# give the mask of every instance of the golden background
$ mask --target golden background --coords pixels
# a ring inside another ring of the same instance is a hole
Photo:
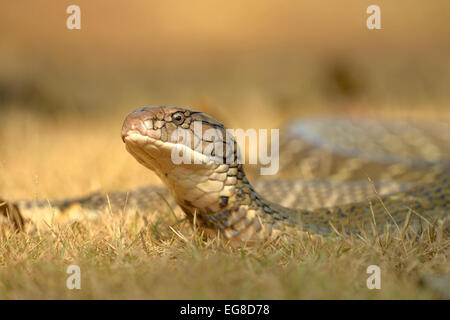
[[[450,1],[366,1],[362,0],[328,1],[100,1],[42,1],[2,1],[0,13],[0,101],[2,125],[0,129],[0,193],[10,198],[58,197],[98,190],[118,190],[155,181],[153,174],[142,168],[125,152],[119,135],[124,116],[138,107],[150,105],[181,105],[205,111],[232,128],[280,128],[290,119],[313,114],[338,113],[448,119],[450,95]],[[75,3],[81,7],[81,30],[68,30],[66,7]],[[381,9],[381,30],[368,30],[366,7],[377,3]]]

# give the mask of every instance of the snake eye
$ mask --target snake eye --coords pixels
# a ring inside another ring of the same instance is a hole
[[[172,120],[175,124],[179,125],[183,124],[184,120],[184,114],[180,112],[179,112],[172,114]]]

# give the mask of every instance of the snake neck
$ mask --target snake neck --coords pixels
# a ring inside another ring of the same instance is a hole
[[[195,220],[203,229],[217,235],[217,229],[227,239],[238,239],[239,241],[260,240],[267,238],[277,226],[277,221],[286,219],[293,216],[294,210],[288,209],[264,199],[254,188],[248,180],[241,164],[232,164],[230,165],[217,165],[209,174],[208,180],[199,182],[188,190],[179,190],[176,184],[169,188],[175,196],[177,202],[192,222]],[[202,191],[200,196],[192,197],[198,190]]]

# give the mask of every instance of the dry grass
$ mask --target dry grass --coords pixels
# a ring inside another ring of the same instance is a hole
[[[200,232],[194,233],[187,224],[176,225],[171,230],[166,223],[147,223],[141,216],[116,214],[112,215],[105,214],[101,221],[83,221],[62,226],[55,225],[46,230],[31,234],[14,234],[2,233],[0,240],[0,298],[15,299],[30,298],[59,299],[64,298],[187,299],[335,299],[399,299],[428,299],[436,297],[432,291],[419,285],[418,280],[423,274],[449,274],[448,257],[450,241],[441,239],[441,230],[431,228],[415,241],[394,231],[387,237],[356,239],[348,236],[338,239],[329,239],[323,243],[302,239],[294,234],[265,244],[259,247],[232,248],[219,239],[205,240]],[[366,268],[373,264],[380,266],[382,273],[382,290],[367,290],[366,285]],[[72,264],[80,265],[82,278],[81,290],[67,290],[65,269]]]

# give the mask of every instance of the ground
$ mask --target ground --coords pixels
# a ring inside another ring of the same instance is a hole
[[[153,227],[140,227],[133,221],[122,223],[119,218],[108,219],[98,224],[77,224],[35,235],[18,235],[1,238],[0,296],[7,299],[40,298],[48,299],[77,298],[168,299],[361,299],[428,299],[437,297],[433,291],[420,285],[418,281],[420,276],[431,273],[448,273],[448,242],[433,241],[426,236],[417,242],[391,236],[387,239],[357,241],[348,239],[330,241],[320,245],[311,241],[276,241],[257,248],[248,247],[233,249],[216,241],[204,241],[199,235],[195,236],[173,234],[158,240]],[[68,265],[79,265],[81,272],[81,290],[68,290],[66,286]],[[365,284],[369,276],[366,272],[367,267],[374,264],[381,268],[381,289],[369,290]]]

